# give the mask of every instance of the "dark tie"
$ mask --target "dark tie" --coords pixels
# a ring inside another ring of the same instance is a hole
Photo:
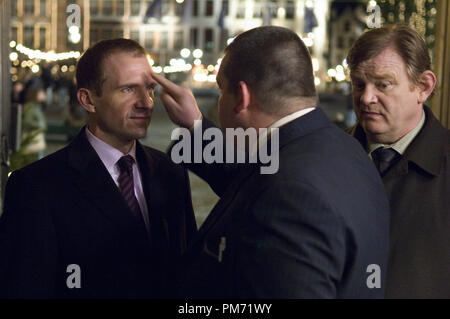
[[[134,189],[133,170],[133,166],[134,160],[132,156],[127,155],[120,158],[118,162],[117,162],[120,170],[120,174],[118,180],[120,190],[125,201],[136,218],[142,221],[143,220],[139,204],[135,195]]]
[[[388,171],[390,167],[398,161],[401,157],[401,156],[398,152],[391,148],[386,148],[380,147],[373,151],[372,153],[372,157],[375,164],[382,177],[387,171]]]

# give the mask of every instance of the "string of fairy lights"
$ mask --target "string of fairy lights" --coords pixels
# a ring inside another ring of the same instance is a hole
[[[25,69],[29,68],[32,73],[38,73],[40,69],[40,63],[44,61],[47,62],[63,62],[61,66],[55,64],[51,70],[52,75],[59,72],[59,68],[62,73],[70,72],[74,72],[76,61],[81,56],[81,52],[75,51],[56,53],[53,51],[43,52],[45,51],[31,49],[21,44],[17,44],[14,40],[9,43],[12,50],[9,56],[12,66],[10,70],[13,83],[19,79],[19,68]],[[192,76],[194,81],[215,83],[218,70],[222,59],[218,59],[215,65],[210,64],[206,66],[202,63],[203,51],[200,49],[190,50],[185,48],[180,51],[180,57],[171,59],[170,58],[169,65],[163,66],[155,65],[155,62],[149,54],[148,58],[153,70],[157,73],[164,73],[166,74],[192,71]],[[22,54],[25,58],[21,60],[19,54]],[[187,62],[192,59],[192,63]]]

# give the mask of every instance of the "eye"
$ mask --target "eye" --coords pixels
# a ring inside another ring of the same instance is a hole
[[[363,90],[365,86],[366,85],[362,82],[352,82],[352,87],[356,90]]]
[[[130,87],[126,87],[121,90],[121,91],[125,93],[129,93],[133,91],[132,90]]]
[[[382,82],[378,82],[376,85],[379,89],[384,90],[388,89],[390,88],[392,84],[388,81],[384,81]]]

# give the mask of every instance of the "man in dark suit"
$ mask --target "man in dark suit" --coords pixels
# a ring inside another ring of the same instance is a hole
[[[163,153],[140,144],[137,139],[145,136],[153,108],[153,90],[155,85],[144,49],[136,42],[124,39],[101,41],[84,53],[77,66],[78,99],[89,115],[88,124],[67,147],[12,174],[7,183],[4,210],[0,223],[0,296],[10,298],[159,298],[170,297],[178,275],[178,260],[196,230],[186,169],[176,165]]]
[[[350,130],[352,135],[358,139],[380,171],[390,203],[391,212],[390,251],[388,266],[386,298],[450,298],[450,147],[449,130],[443,127],[424,103],[431,95],[436,83],[436,77],[430,69],[431,65],[427,47],[424,41],[417,32],[406,26],[387,26],[366,32],[356,41],[347,58],[351,72],[354,107],[358,120],[357,125]]]
[[[261,174],[262,163],[226,164],[184,163],[207,182],[221,198],[205,221],[183,259],[185,274],[181,289],[182,297],[212,298],[382,298],[388,248],[388,204],[381,180],[375,169],[357,143],[329,121],[323,111],[316,107],[317,102],[311,60],[307,49],[299,37],[288,29],[272,26],[256,28],[241,34],[227,47],[217,78],[221,94],[218,105],[222,130],[233,128],[253,129],[278,128],[279,139],[275,139],[276,129],[268,139],[273,154],[279,153],[279,165],[276,173]],[[205,119],[195,123],[202,116],[190,92],[155,74],[155,78],[164,88],[161,97],[172,120],[182,127],[205,131],[213,125]],[[259,135],[259,144],[264,145],[263,136]],[[246,148],[251,155],[251,145],[247,144]]]

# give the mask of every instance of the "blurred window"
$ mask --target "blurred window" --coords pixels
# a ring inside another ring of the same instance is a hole
[[[131,0],[131,15],[134,16],[138,16],[140,14],[141,6],[141,1],[139,0]]]
[[[271,0],[269,4],[270,6],[271,17],[273,18],[277,18],[278,11],[279,5],[278,1],[276,0]]]
[[[286,4],[286,13],[285,18],[288,19],[294,19],[295,13],[295,5],[293,1],[287,1]]]
[[[183,31],[176,31],[174,35],[175,39],[174,40],[174,49],[178,50],[179,49],[183,48],[183,41],[184,43],[183,35]]]
[[[99,30],[97,28],[91,27],[90,30],[90,45],[92,45],[99,41],[98,32]]]
[[[33,48],[34,46],[34,27],[30,26],[26,26],[24,29],[24,44],[26,47]]]
[[[213,31],[211,28],[207,28],[206,30],[205,28],[204,41],[205,41],[204,46],[205,51],[213,51],[214,47]]]
[[[198,48],[198,29],[196,28],[191,28],[190,33],[190,46],[193,48]]]
[[[25,0],[24,3],[24,10],[25,14],[34,14],[34,8],[35,8],[34,4],[34,0]]]
[[[39,30],[39,49],[44,50],[46,49],[46,28],[41,27]]]
[[[205,16],[212,16],[214,12],[214,2],[211,0],[207,0],[206,3],[205,12]]]
[[[255,18],[261,18],[263,15],[263,3],[262,5],[261,0],[256,0],[254,1],[253,16]]]
[[[164,49],[164,50],[168,48],[168,32],[166,31],[161,31],[160,36],[160,49]]]
[[[17,0],[13,1],[11,3],[11,15],[14,17],[18,16],[17,15],[18,8],[17,4]]]
[[[194,16],[195,17],[199,15],[199,1],[197,0],[192,0],[192,6],[193,4],[192,11],[192,16]]]
[[[40,0],[40,16],[43,17],[47,15],[47,1],[45,0]],[[13,0],[12,2],[17,2]]]
[[[123,16],[124,14],[124,0],[116,0],[116,15],[119,16]]]
[[[103,15],[109,16],[112,15],[112,0],[103,0]]]
[[[146,31],[145,34],[145,47],[150,50],[153,49],[154,43],[154,33],[151,31]]]
[[[96,16],[94,15],[98,15],[99,11],[99,5],[98,0],[90,0],[90,14]]]
[[[245,13],[246,7],[245,0],[239,0],[238,4],[237,5],[236,18],[243,18],[245,17]]]

